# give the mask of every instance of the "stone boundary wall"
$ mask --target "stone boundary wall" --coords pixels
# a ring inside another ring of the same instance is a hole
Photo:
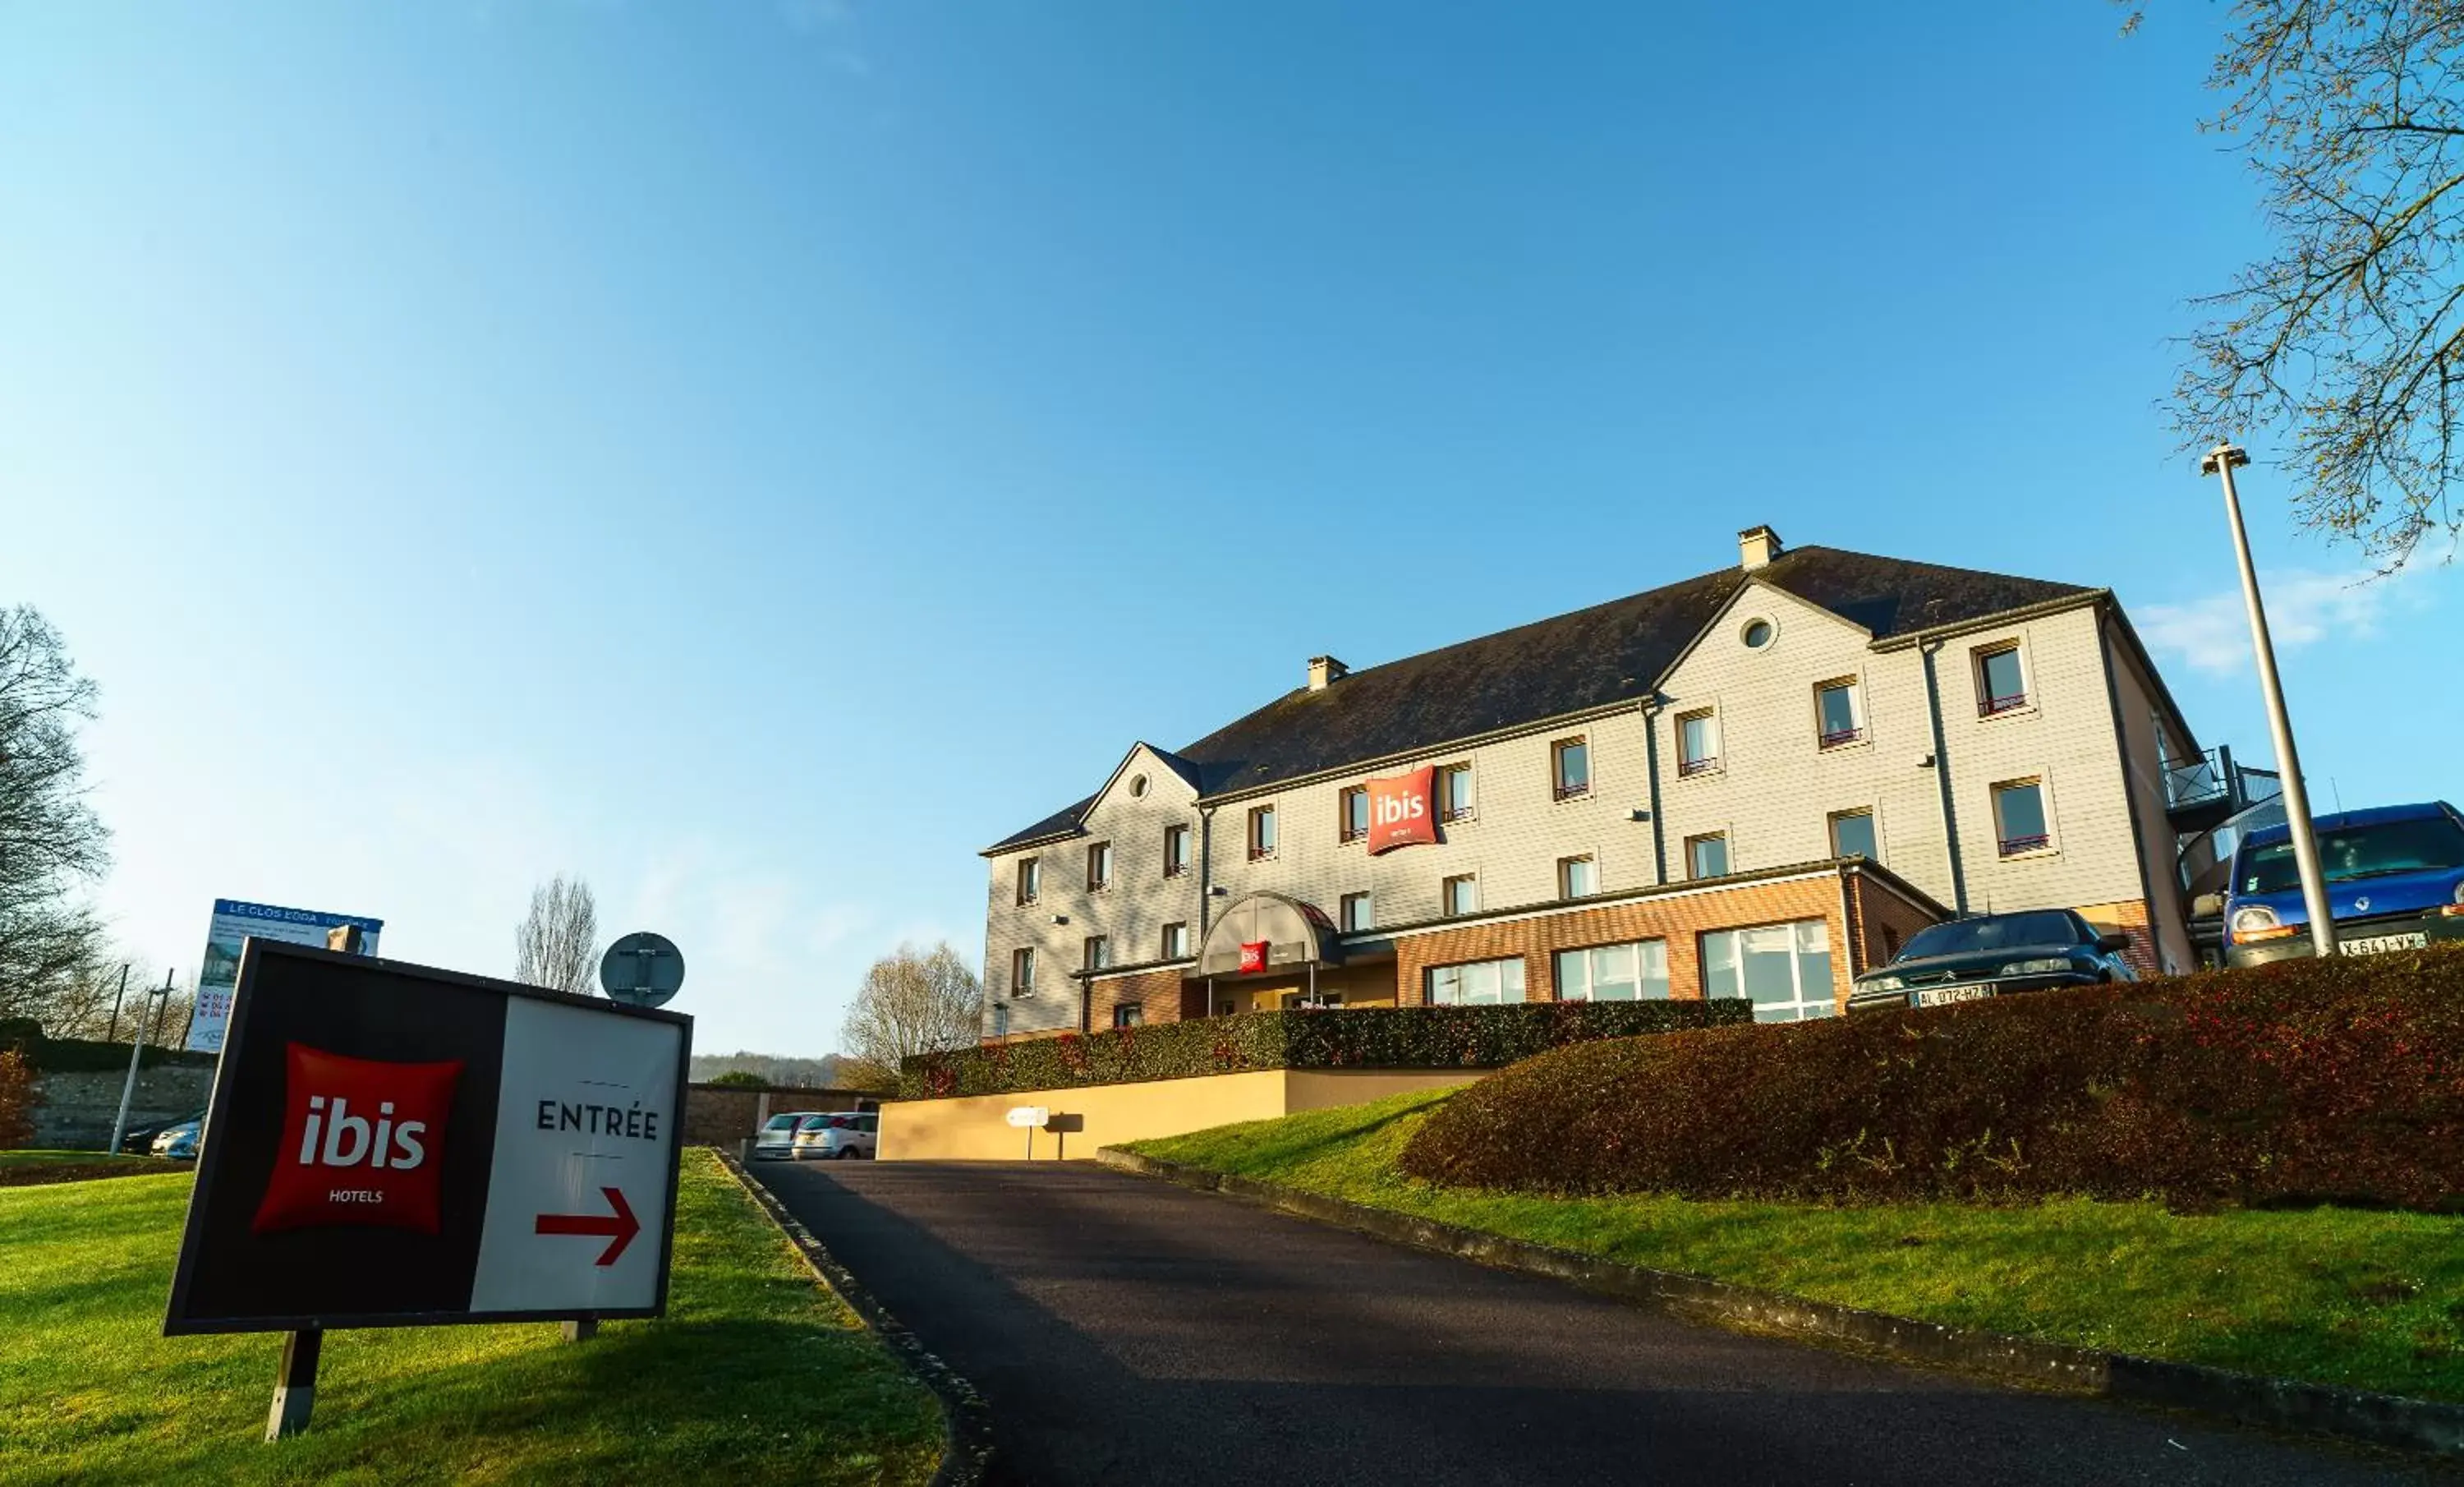
[[[43,1101],[34,1112],[34,1147],[103,1151],[107,1147],[126,1075],[125,1068],[110,1072],[73,1072],[39,1074],[34,1082]],[[215,1072],[214,1064],[164,1063],[140,1069],[127,1118],[130,1124],[176,1119],[203,1110],[208,1102]]]
[[[802,1088],[748,1089],[736,1085],[690,1084],[683,1124],[684,1143],[734,1150],[737,1143],[752,1137],[770,1114],[793,1111],[844,1111],[879,1108],[879,1095],[840,1089]]]

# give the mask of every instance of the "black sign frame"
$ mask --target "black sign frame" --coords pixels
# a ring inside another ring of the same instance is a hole
[[[666,1314],[674,1255],[673,1241],[691,1065],[693,1016],[435,967],[250,937],[244,943],[234,994],[200,1143],[200,1154],[163,1328],[163,1336],[658,1318]],[[649,1307],[560,1308],[512,1311],[416,1310],[199,1318],[189,1315],[209,1198],[223,1170],[229,1142],[217,1142],[230,1103],[228,1085],[234,1078],[252,1031],[253,995],[268,960],[329,961],[346,968],[377,971],[471,990],[564,1005],[599,1014],[672,1024],[680,1033],[672,1106],[673,1139],[669,1143],[664,1209],[655,1231],[646,1222],[634,1243],[656,1232],[661,1254],[653,1301]]]

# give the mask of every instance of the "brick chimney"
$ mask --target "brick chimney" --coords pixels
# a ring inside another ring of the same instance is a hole
[[[1774,529],[1768,525],[1761,525],[1740,532],[1739,538],[1743,570],[1751,571],[1765,566],[1783,550],[1781,541]]]
[[[1330,655],[1318,655],[1308,661],[1308,690],[1311,692],[1323,691],[1333,682],[1348,674],[1348,667],[1341,661]]]

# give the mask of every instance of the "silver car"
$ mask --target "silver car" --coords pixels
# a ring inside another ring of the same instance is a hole
[[[873,1158],[876,1149],[878,1114],[868,1112],[840,1112],[806,1116],[794,1137],[793,1154],[796,1159],[849,1160]]]
[[[816,1113],[800,1111],[773,1114],[756,1134],[752,1156],[758,1160],[786,1160],[794,1158],[795,1138],[802,1123]]]
[[[156,1157],[181,1161],[192,1161],[196,1159],[204,1122],[201,1117],[168,1126],[154,1137],[150,1146],[151,1154]]]

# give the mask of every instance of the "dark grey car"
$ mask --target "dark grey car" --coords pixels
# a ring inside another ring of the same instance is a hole
[[[2073,910],[2053,909],[1965,917],[1919,930],[1888,965],[1857,977],[1851,988],[1850,1012],[1894,1007],[1929,1007],[2025,991],[2135,980],[2137,975],[2121,952],[2130,943],[2126,934],[2101,932]]]

